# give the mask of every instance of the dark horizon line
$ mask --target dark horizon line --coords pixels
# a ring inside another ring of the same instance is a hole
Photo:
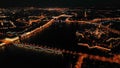
[[[32,7],[45,8],[116,8],[120,9],[120,7],[116,6],[35,6],[32,5],[28,6],[0,6],[0,8],[11,8],[22,7],[20,8],[25,7]]]
[[[0,7],[31,7],[29,6],[38,7],[102,7],[100,8],[109,7],[115,7],[119,8],[120,4],[119,5],[119,0],[108,0],[110,1],[104,0],[73,0],[75,1],[71,0],[73,1],[67,0],[24,0],[26,1],[18,0],[13,0],[15,1],[11,0],[4,0],[0,2]]]

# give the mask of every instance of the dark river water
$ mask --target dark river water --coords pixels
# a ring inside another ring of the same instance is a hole
[[[43,52],[38,52],[21,48],[14,46],[7,46],[3,52],[1,53],[0,54],[0,63],[1,63],[0,65],[7,66],[9,65],[11,67],[30,67],[37,68],[35,67],[44,68],[70,68],[71,64],[72,63],[76,61],[76,59],[74,59],[74,61],[70,61],[72,60],[73,60],[73,59],[71,55],[64,54],[64,56],[62,55],[55,55]],[[22,42],[26,43],[40,45],[44,45],[42,46],[46,45],[50,47],[56,48],[65,49],[73,50],[72,46],[74,46],[76,42],[75,37],[75,30],[74,25],[66,25],[65,23],[59,24],[60,23],[56,24],[58,25],[54,24],[49,28],[45,30],[41,33],[37,35],[36,36],[26,40],[22,40]]]

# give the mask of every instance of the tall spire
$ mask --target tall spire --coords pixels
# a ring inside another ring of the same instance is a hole
[[[84,13],[84,17],[86,21],[87,19],[87,11],[85,10]]]
[[[87,15],[86,10],[84,13],[84,16],[86,19]]]

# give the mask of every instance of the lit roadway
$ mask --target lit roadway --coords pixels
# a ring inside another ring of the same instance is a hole
[[[57,21],[55,20],[57,20],[61,17],[69,17],[69,15],[61,14],[63,15],[56,16],[52,18],[54,19],[52,19],[48,22],[42,26],[39,27],[29,32],[27,32],[20,36],[22,37],[20,38],[21,40],[29,38],[34,36],[39,33],[48,28],[53,24]],[[32,20],[31,21],[32,23]],[[33,21],[34,23],[34,20]]]
[[[116,63],[120,64],[120,55],[118,54],[119,55],[115,55],[112,57],[107,57],[96,55],[88,54],[74,51],[66,50],[64,49],[54,48],[47,46],[38,45],[30,44],[24,43],[26,44],[13,44],[18,47],[27,49],[31,50],[38,51],[38,52],[42,50],[43,51],[50,53],[61,55],[60,54],[62,55],[63,53],[68,54],[70,54],[74,56],[74,55],[78,55],[79,56],[78,59],[77,64],[76,62],[75,68],[79,68],[81,65],[83,61],[83,59],[88,58],[94,60],[98,60],[104,62]],[[43,50],[43,48],[44,48],[44,49]]]
[[[120,17],[116,17],[118,18],[96,18],[92,20],[83,20],[79,21],[69,20],[69,18],[66,19],[66,22],[69,23],[73,22],[82,23],[88,23],[86,22],[94,23],[104,21],[116,20],[120,20]]]
[[[0,46],[11,43],[18,42],[20,41],[18,40],[22,40],[27,39],[33,36],[34,36],[39,33],[48,28],[54,23],[55,23],[55,21],[59,19],[61,17],[67,17],[65,21],[68,23],[74,22],[81,23],[86,23],[95,24],[90,22],[97,21],[95,22],[102,20],[120,20],[120,18],[108,18],[98,19],[94,19],[90,21],[71,21],[68,19],[72,16],[71,15],[67,15],[63,14],[58,16],[53,17],[53,19],[52,19],[48,22],[42,26],[39,27],[29,32],[27,32],[21,35],[19,39],[19,37],[11,38],[6,38],[3,40],[1,41],[4,42],[0,44]],[[89,48],[97,48],[101,50],[110,51],[110,49],[108,49],[101,47],[97,46],[93,47],[89,47],[88,45],[84,45],[82,46],[87,46]],[[103,26],[101,25],[102,28],[105,28],[110,31],[114,33],[120,34],[120,32],[119,31],[108,28],[105,26]],[[33,22],[36,20],[31,20],[29,21]]]
[[[25,34],[20,35],[20,39],[18,36],[13,38],[6,38],[2,40],[1,39],[2,43],[0,45],[1,46],[7,45],[11,43],[19,43],[19,40],[27,39],[31,37],[36,35],[37,34],[48,28],[54,23],[55,23],[55,21],[59,19],[61,17],[70,17],[70,15],[61,14],[63,15],[56,16],[45,24],[44,25],[37,28],[29,32],[23,33]],[[41,20],[39,19],[37,20],[30,20],[29,22],[31,23],[36,22]],[[43,18],[44,18],[44,17],[43,16]]]
[[[90,24],[94,24],[98,25],[100,24],[96,22],[106,21],[115,20],[120,20],[119,16],[118,18],[99,18],[91,20],[86,21],[82,20],[84,21],[73,21],[69,20],[69,18],[66,19],[66,22],[69,23],[76,23],[83,24],[87,23]],[[116,34],[120,35],[120,31],[118,30],[112,29],[103,25],[100,25],[101,28],[104,28],[109,31]]]
[[[63,49],[54,48],[48,47],[42,47],[44,46],[36,47],[29,47],[29,45],[22,46],[18,44],[19,42],[20,37],[19,39],[19,37],[14,37],[16,38],[6,38],[3,40],[1,41],[4,42],[0,44],[0,47],[4,45],[12,43],[18,46],[18,47],[29,48],[34,49],[35,48],[36,52],[38,50],[36,49],[45,48],[51,49],[56,51],[56,52],[61,54],[61,52],[64,53],[66,53],[74,55],[80,55],[77,62],[76,63],[75,68],[81,68],[81,64],[82,64],[84,58],[94,59],[95,60],[99,60],[105,62],[116,63],[120,64],[120,55],[114,55],[113,57],[109,58],[104,57],[100,56],[87,54],[83,53],[75,52],[76,51],[71,51]],[[39,27],[29,32],[27,32],[21,35],[21,39],[22,38],[24,39],[29,38],[32,36],[34,36],[38,33],[39,33],[45,29],[50,27],[53,23],[56,23],[54,22],[60,18],[60,17],[64,17],[65,16],[66,18],[66,15],[61,15],[57,16],[52,19],[48,22],[42,26]],[[67,23],[70,22],[72,21],[66,20]],[[87,45],[86,46],[90,48],[92,48]],[[24,45],[23,43],[22,45]]]
[[[101,26],[100,27],[105,29],[113,33],[120,35],[120,31],[118,30],[112,29],[108,27],[103,25],[98,25],[100,24],[95,22],[98,22],[103,21],[116,20],[120,20],[119,16],[118,18],[99,18],[91,20],[84,20],[80,21],[74,20],[69,20],[69,18],[66,19],[66,23],[70,24],[71,23],[75,23],[84,24],[88,23],[89,24],[93,24]],[[91,48],[88,44],[78,43],[78,45],[84,46],[90,49],[96,48],[101,50],[104,51],[111,51],[111,49],[106,48],[99,46],[93,46]],[[83,36],[81,34],[77,33],[77,34]]]

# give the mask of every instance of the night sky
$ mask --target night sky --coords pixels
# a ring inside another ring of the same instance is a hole
[[[119,7],[120,6],[119,1],[120,0],[3,0],[1,1],[0,2],[0,7],[26,7],[30,6],[45,7],[110,7],[108,6],[112,7],[111,6],[115,7]]]

